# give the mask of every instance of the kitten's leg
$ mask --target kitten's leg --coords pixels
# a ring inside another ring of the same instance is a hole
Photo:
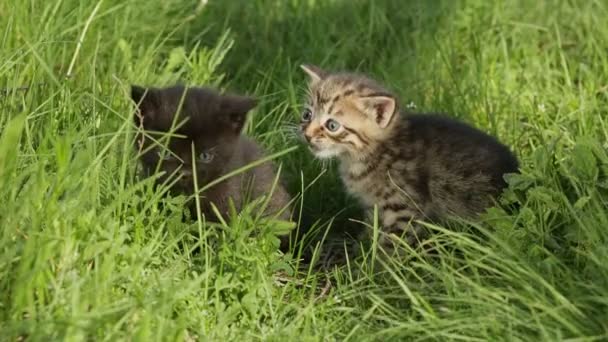
[[[383,206],[382,219],[383,229],[379,238],[379,244],[388,252],[393,252],[395,242],[391,235],[395,235],[399,238],[402,238],[409,246],[414,247],[418,245],[425,237],[424,227],[414,220],[425,217],[419,210],[411,208],[405,204],[390,204]]]
[[[374,217],[374,208],[366,208],[364,212],[364,219],[368,222],[373,223]]]

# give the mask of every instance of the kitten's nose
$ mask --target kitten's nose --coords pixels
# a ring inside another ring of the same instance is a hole
[[[180,172],[181,176],[179,180],[179,184],[183,187],[189,188],[193,186],[192,181],[193,183],[192,176],[192,171],[187,169],[185,169]]]
[[[312,127],[314,126],[310,125],[303,130],[303,134],[307,142],[310,143],[313,138],[314,137],[319,134],[320,130],[320,127],[318,126]]]

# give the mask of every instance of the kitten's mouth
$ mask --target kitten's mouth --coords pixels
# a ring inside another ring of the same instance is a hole
[[[315,157],[320,158],[327,158],[328,156],[332,154],[331,152],[326,149],[324,149],[315,145],[309,145],[309,150]]]
[[[317,146],[309,144],[308,147],[308,149],[312,152],[318,152],[319,150],[319,148]]]
[[[339,156],[340,153],[334,149],[331,149],[323,148],[313,145],[309,145],[309,149],[311,152],[316,158],[325,159],[331,158]]]

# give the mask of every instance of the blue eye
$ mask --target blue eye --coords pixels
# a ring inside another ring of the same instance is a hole
[[[331,132],[335,132],[340,128],[340,124],[336,121],[332,119],[328,119],[325,123],[325,127]]]
[[[214,158],[214,154],[213,154],[209,152],[202,152],[199,156],[200,161],[204,163],[210,163]]]

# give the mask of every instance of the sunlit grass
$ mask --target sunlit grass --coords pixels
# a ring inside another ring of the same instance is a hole
[[[466,340],[602,340],[608,338],[608,143],[608,25],[608,8],[601,1],[423,1],[395,0],[367,1],[217,1],[185,3],[181,1],[7,1],[0,2],[0,332],[5,340]],[[372,74],[400,94],[402,104],[411,110],[447,112],[496,135],[515,149],[522,163],[522,174],[509,180],[511,185],[500,202],[505,209],[491,208],[481,221],[428,228],[436,232],[428,243],[429,253],[405,248],[403,259],[387,258],[374,242],[360,245],[361,254],[341,267],[321,271],[310,259],[322,261],[321,247],[364,230],[379,233],[373,222],[364,222],[355,202],[345,194],[334,164],[316,162],[294,137],[306,80],[297,65],[309,62],[330,69],[350,69]],[[137,176],[136,147],[129,84],[166,85],[178,82],[212,85],[260,97],[260,104],[251,115],[245,131],[266,147],[294,196],[298,236],[306,243],[293,244],[293,253],[279,254],[276,234],[288,229],[284,223],[257,217],[261,203],[254,202],[217,225],[198,217],[183,220],[184,198],[169,198]]]

